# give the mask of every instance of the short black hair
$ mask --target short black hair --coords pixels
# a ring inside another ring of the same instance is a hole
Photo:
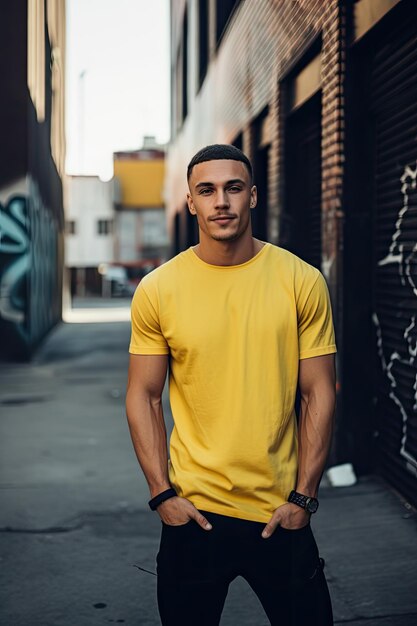
[[[233,145],[229,144],[213,144],[200,149],[192,158],[187,167],[187,180],[189,180],[194,166],[200,163],[215,160],[233,160],[243,162],[249,173],[251,182],[253,178],[253,172],[251,163],[247,156],[239,149]]]

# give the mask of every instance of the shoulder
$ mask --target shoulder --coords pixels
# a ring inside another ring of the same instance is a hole
[[[273,263],[278,265],[281,273],[285,274],[293,281],[295,286],[299,288],[313,285],[321,275],[321,272],[315,267],[303,260],[292,252],[273,244],[269,244],[269,257]]]
[[[146,291],[151,291],[158,290],[165,285],[173,284],[177,278],[187,267],[190,250],[185,251],[180,253],[153,270],[146,275],[137,286]]]

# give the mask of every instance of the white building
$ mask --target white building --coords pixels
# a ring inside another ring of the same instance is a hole
[[[66,225],[65,252],[65,265],[70,274],[71,286],[71,291],[81,295],[101,293],[101,277],[98,271],[99,266],[104,263],[111,263],[114,259],[114,233],[115,213],[114,206],[119,200],[119,186],[116,179],[105,182],[94,176],[69,176],[67,180]]]

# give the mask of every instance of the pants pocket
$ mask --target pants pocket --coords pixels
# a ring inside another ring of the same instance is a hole
[[[211,533],[202,529],[195,521],[193,520],[185,524],[176,526],[164,524],[162,526],[160,545],[157,557],[157,575],[163,577],[170,577],[174,579],[183,581],[197,579],[206,576],[210,569],[211,555]]]
[[[320,559],[317,545],[312,532],[310,524],[300,529],[290,530],[283,529],[291,544],[291,579],[293,584],[302,584],[312,580],[322,569],[322,561]]]
[[[162,526],[168,529],[172,528],[174,529],[178,529],[186,527],[190,524],[193,523],[197,523],[193,520],[191,519],[186,522],[182,524],[177,524],[175,525],[171,524],[167,524],[161,520],[162,524]]]

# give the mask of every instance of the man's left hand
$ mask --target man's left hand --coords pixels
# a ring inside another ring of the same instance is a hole
[[[296,504],[290,503],[285,503],[275,510],[270,520],[263,530],[262,535],[263,538],[267,538],[271,536],[278,526],[282,526],[284,529],[295,530],[306,526],[309,522],[310,514]]]

